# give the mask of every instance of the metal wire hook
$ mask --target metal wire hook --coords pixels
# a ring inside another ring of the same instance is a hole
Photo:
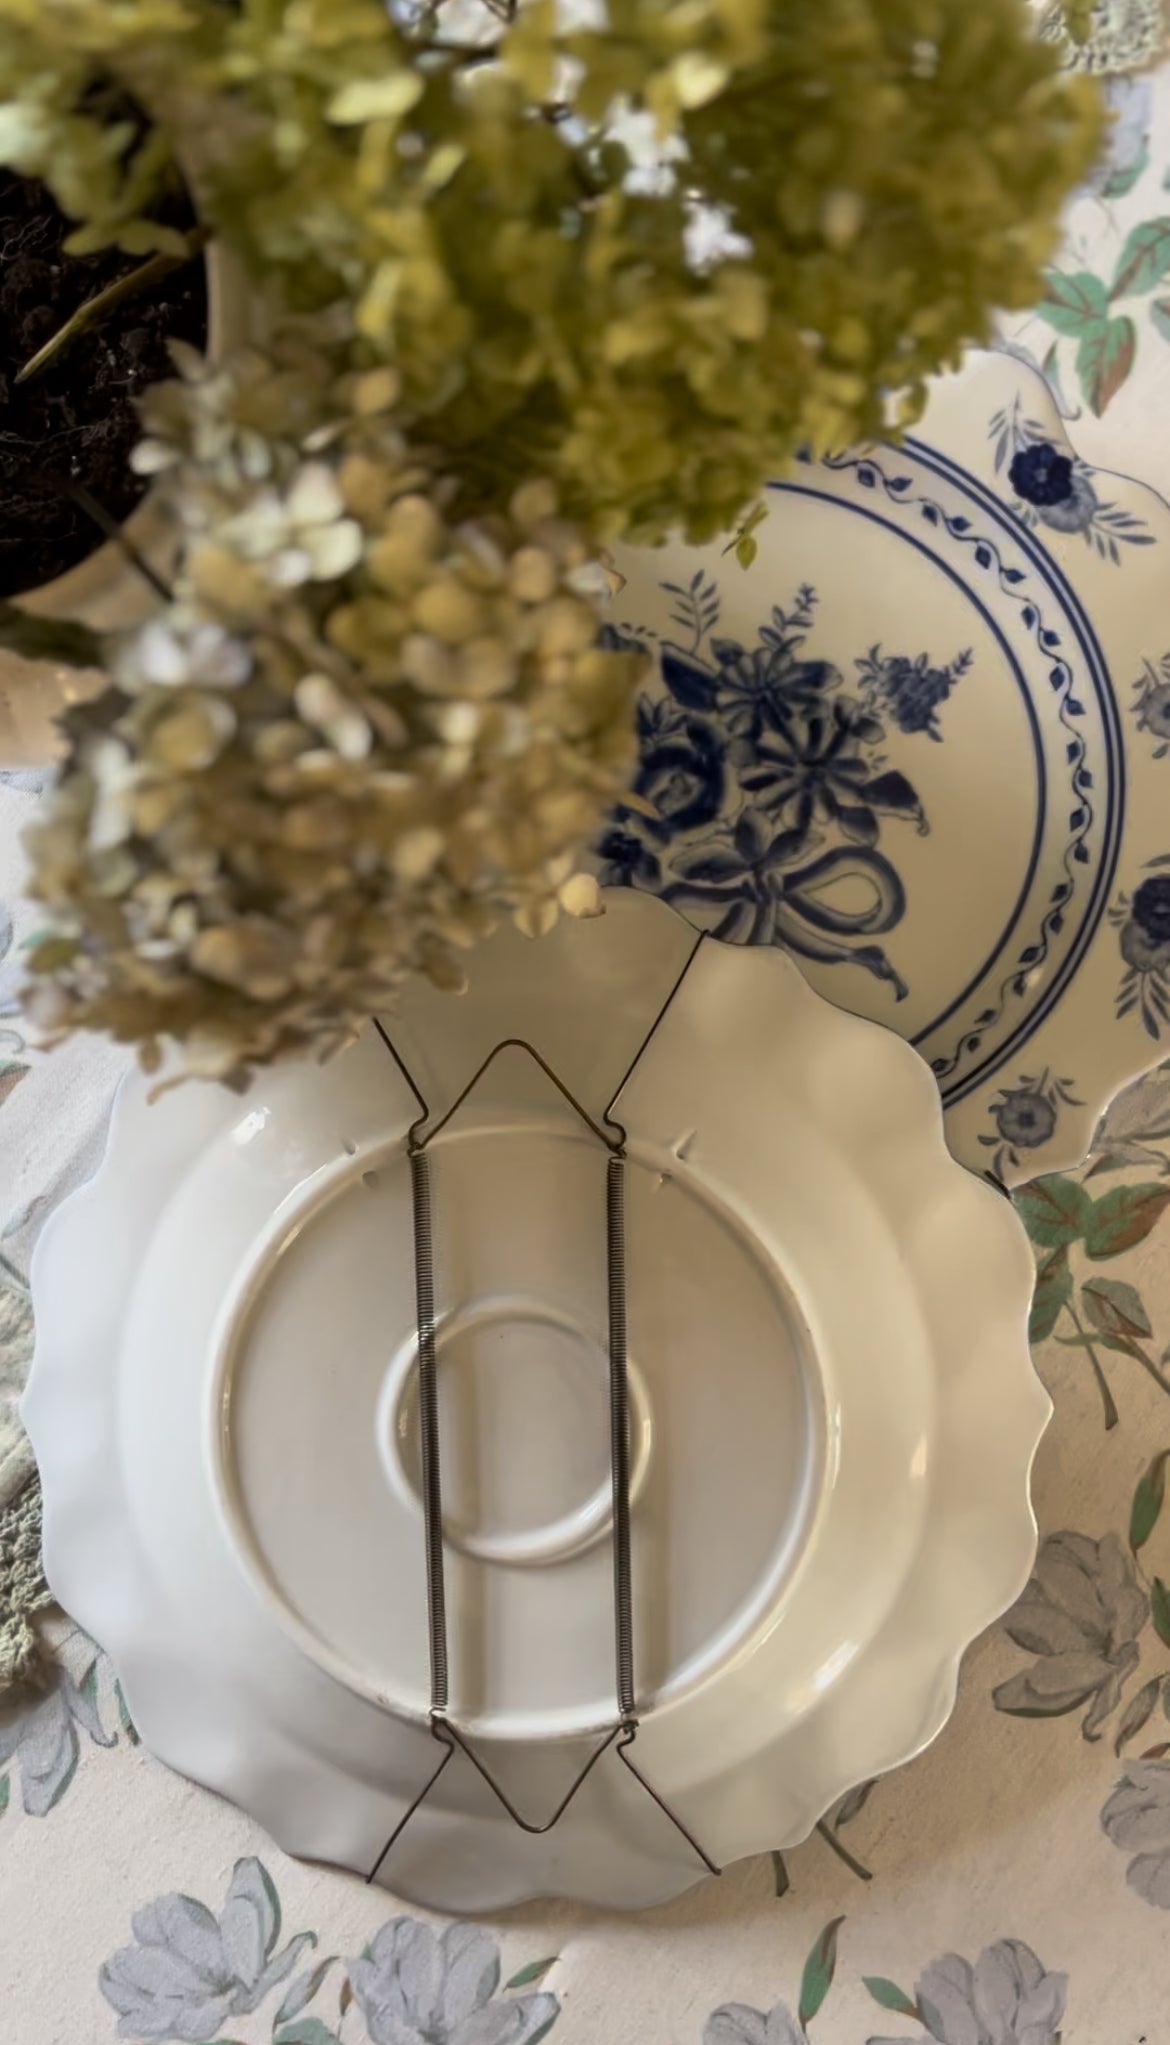
[[[625,1205],[626,1130],[613,1111],[683,983],[704,938],[700,935],[598,1122],[536,1048],[525,1039],[510,1036],[494,1046],[440,1118],[429,1128],[431,1108],[380,1020],[374,1025],[420,1109],[405,1138],[411,1173],[430,1674],[430,1730],[444,1754],[387,1839],[366,1880],[374,1880],[407,1825],[430,1794],[457,1750],[467,1758],[513,1822],[529,1835],[543,1836],[553,1829],[605,1753],[614,1746],[620,1760],[712,1874],[722,1872],[629,1755],[639,1728],[635,1691],[630,1496],[629,1394],[627,1359]],[[524,1816],[468,1740],[448,1718],[449,1676],[433,1262],[433,1214],[428,1147],[453,1119],[499,1056],[511,1049],[529,1056],[607,1152],[606,1217],[615,1652],[616,1723],[596,1745],[550,1817],[540,1823]]]

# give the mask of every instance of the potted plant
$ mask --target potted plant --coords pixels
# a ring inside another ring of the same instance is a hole
[[[0,382],[5,404],[0,447],[0,758],[8,764],[46,761],[59,747],[52,719],[64,705],[94,692],[100,673],[78,664],[101,656],[89,632],[123,627],[144,616],[165,586],[163,572],[175,536],[157,495],[129,460],[140,431],[136,400],[170,370],[169,343],[180,340],[218,359],[244,338],[246,296],[229,253],[197,217],[198,177],[178,168],[165,138],[122,85],[100,74],[84,96],[95,123],[96,161],[86,161],[85,190],[95,195],[103,172],[114,190],[124,185],[123,213],[136,188],[150,212],[122,224],[116,243],[108,239],[115,222],[78,228],[43,180],[10,168],[0,172],[4,256],[0,266]]]
[[[148,1064],[177,1039],[193,1068],[243,1083],[258,1061],[339,1044],[410,970],[456,982],[460,950],[502,912],[539,931],[560,908],[593,905],[573,858],[628,770],[638,654],[606,644],[601,594],[609,542],[743,532],[763,484],[805,444],[838,445],[916,417],[928,375],[987,334],[992,307],[1034,300],[1064,194],[1092,159],[1098,124],[1090,90],[1028,34],[1018,0],[616,0],[582,23],[551,5],[386,8],[380,0],[43,0],[0,0],[0,162],[47,181],[92,245],[140,233],[142,191],[125,180],[91,206],[80,169],[97,146],[87,95],[102,66],[137,84],[180,158],[202,135],[200,217],[242,263],[265,343],[212,366],[180,347],[177,378],[145,394],[137,468],[156,477],[181,538],[155,612],[136,631],[90,642],[111,687],[67,719],[67,763],[30,843],[33,885],[51,920],[30,955],[34,1013],[51,1029],[97,1026],[139,1043]]]
[[[79,190],[94,198],[107,186],[105,218],[79,226],[43,179],[11,166],[0,172],[0,209],[5,251],[0,267],[0,374],[4,395],[4,428],[0,438],[0,601],[46,619],[76,619],[105,629],[142,615],[150,595],[151,562],[166,544],[158,511],[129,458],[139,434],[136,403],[143,391],[169,373],[168,344],[174,339],[206,350],[213,361],[243,338],[242,295],[228,255],[197,216],[197,178],[181,172],[167,137],[115,77],[98,71],[81,100],[92,132],[62,193],[76,211]],[[28,108],[9,110],[9,157],[19,163],[21,122],[31,119]],[[18,621],[8,616],[8,643],[20,637]]]

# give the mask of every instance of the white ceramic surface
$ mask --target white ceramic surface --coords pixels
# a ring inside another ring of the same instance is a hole
[[[67,709],[92,697],[104,686],[105,678],[98,669],[82,669],[40,661],[27,661],[0,647],[0,770],[46,769],[61,753],[63,738],[56,722]]]
[[[779,952],[701,944],[617,1103],[629,1140],[627,1241],[635,1483],[633,1559],[640,1765],[719,1862],[796,1840],[845,1787],[914,1753],[946,1719],[962,1649],[1022,1588],[1034,1549],[1027,1474],[1049,1408],[1025,1342],[1033,1260],[1008,1202],[947,1157],[935,1082],[899,1038],[823,1003]],[[373,1030],[333,1064],[265,1074],[245,1100],[190,1086],[149,1107],[141,1081],[124,1087],[101,1172],[49,1222],[34,1260],[38,1345],[24,1411],[45,1482],[47,1567],[57,1596],[113,1655],[142,1735],[165,1760],[251,1809],[288,1850],[368,1872],[430,1766],[424,1587],[411,1362],[415,1312],[406,1131],[417,1107]],[[605,1382],[604,1152],[520,1051],[509,1053],[435,1143],[433,1155],[453,1711],[527,1812],[552,1809],[614,1708]],[[633,1906],[678,1893],[703,1871],[654,1805],[610,1756],[546,1839],[518,1832],[460,1757],[410,1824],[380,1874],[394,1891],[449,1910],[495,1907],[540,1892]],[[421,997],[392,1026],[439,1112],[511,1015],[600,1113],[685,964],[694,940],[663,905],[626,893],[599,922],[564,926],[559,956],[578,1019],[519,994],[508,934],[485,948],[484,992],[448,1004],[446,1035]]]
[[[658,892],[694,924],[732,942],[787,946],[819,992],[908,1036],[936,1071],[954,1155],[1012,1185],[1079,1160],[1111,1095],[1170,1052],[1170,670],[1164,635],[1170,508],[1151,490],[1080,461],[1042,379],[1007,355],[973,355],[959,374],[937,382],[921,427],[903,444],[806,461],[767,493],[755,560],[745,569],[725,545],[618,552],[614,624],[658,653],[658,677],[639,702],[640,790],[659,817],[619,813],[601,836],[603,878]]]

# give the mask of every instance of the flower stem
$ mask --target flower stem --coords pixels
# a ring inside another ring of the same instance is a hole
[[[130,565],[165,602],[173,599],[173,591],[141,553],[123,528],[83,484],[69,480],[62,483],[63,492],[72,498],[81,510],[123,554]]]
[[[1129,1353],[1141,1364],[1148,1374],[1165,1394],[1170,1395],[1170,1385],[1154,1363],[1145,1353],[1135,1341]]]
[[[181,255],[166,251],[157,252],[132,271],[116,279],[76,309],[16,374],[14,383],[21,384],[44,370],[76,339],[93,326],[118,305],[152,287],[175,269],[182,267],[200,252],[210,238],[210,229],[199,225],[186,236],[187,248]]]
[[[830,1848],[858,1879],[867,1882],[873,1880],[872,1872],[851,1854],[828,1823],[824,1820],[819,1820],[814,1828]]]
[[[1110,1430],[1117,1425],[1119,1416],[1112,1394],[1096,1351],[1075,1307],[1070,1300],[1067,1309],[1080,1335],[1097,1381],[1103,1404],[1106,1430]]]

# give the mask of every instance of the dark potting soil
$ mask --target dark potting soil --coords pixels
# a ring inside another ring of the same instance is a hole
[[[133,510],[147,484],[128,467],[128,455],[142,433],[134,402],[145,386],[174,374],[166,344],[172,337],[203,347],[207,324],[205,268],[200,256],[118,305],[44,370],[18,386],[14,376],[77,307],[144,260],[115,250],[79,258],[61,248],[72,227],[41,183],[0,170],[0,599],[30,590],[73,567],[103,543],[103,531],[69,494],[69,485],[80,486],[119,524]],[[158,218],[185,230],[195,223],[188,199],[180,192],[157,207]]]

